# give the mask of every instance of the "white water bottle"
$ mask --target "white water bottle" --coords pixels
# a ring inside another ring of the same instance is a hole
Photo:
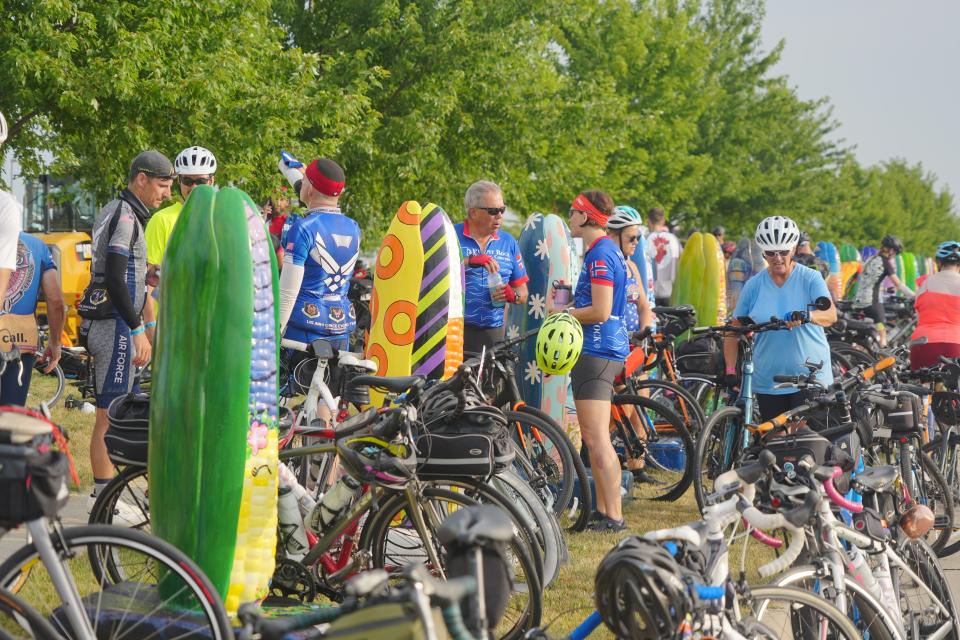
[[[301,560],[306,554],[309,546],[297,498],[289,487],[280,487],[278,493],[278,518],[282,539],[283,547],[288,557],[294,560]]]
[[[898,624],[902,626],[903,624],[899,600],[893,586],[892,579],[889,571],[884,565],[878,565],[873,572],[881,593],[880,601]]]
[[[344,475],[327,491],[310,514],[308,525],[313,533],[320,536],[335,522],[338,516],[352,501],[360,491],[362,485],[350,475]]]
[[[487,275],[488,285],[493,307],[505,307],[505,300],[496,300],[495,296],[504,284],[499,272],[489,272]]]
[[[848,562],[848,569],[849,573],[854,580],[863,586],[869,591],[879,600],[883,595],[873,572],[867,561],[865,552],[861,549],[854,546],[847,550]]]

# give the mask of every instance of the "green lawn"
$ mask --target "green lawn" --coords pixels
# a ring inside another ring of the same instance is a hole
[[[567,633],[593,610],[593,583],[595,570],[600,560],[622,535],[585,533],[567,534],[567,539],[570,555],[570,563],[562,568],[560,577],[555,585],[546,591],[544,624],[552,623],[551,632],[561,637]],[[624,513],[632,535],[656,528],[672,527],[697,518],[696,507],[691,488],[685,496],[673,503],[654,502],[641,499],[628,500],[625,504]],[[81,480],[83,495],[87,493],[92,482],[90,470],[88,448],[95,417],[75,409],[65,409],[62,400],[53,412],[53,419],[69,432],[71,449]],[[769,550],[753,542],[747,555],[748,575],[755,579],[755,567],[772,557]],[[743,547],[738,544],[731,552],[731,569],[736,572],[740,562]],[[68,386],[65,397],[76,394],[73,388]],[[613,637],[604,631],[596,637]],[[42,390],[43,380],[38,379],[38,390]]]

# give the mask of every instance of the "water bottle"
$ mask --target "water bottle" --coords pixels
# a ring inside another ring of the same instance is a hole
[[[499,272],[489,272],[487,275],[489,290],[493,307],[505,307],[505,300],[496,300],[494,296],[501,288],[504,284]]]
[[[902,626],[903,622],[900,607],[900,603],[893,585],[891,576],[888,568],[881,564],[876,567],[874,571],[875,579],[881,593],[879,600],[898,624]]]
[[[280,487],[278,493],[278,518],[282,544],[287,556],[294,560],[300,560],[305,556],[308,550],[308,543],[297,498],[292,490],[288,487]]]
[[[351,503],[355,496],[359,494],[361,485],[357,480],[348,475],[344,475],[327,491],[310,514],[308,525],[313,533],[320,536],[335,523],[339,514]]]
[[[863,550],[852,545],[847,551],[848,561],[848,571],[855,581],[863,586],[880,600],[882,593],[880,587],[877,582],[876,578],[867,561],[866,554]]]

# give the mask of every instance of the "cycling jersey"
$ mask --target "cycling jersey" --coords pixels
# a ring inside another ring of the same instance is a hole
[[[22,210],[21,206],[11,194],[0,190],[0,268],[13,270],[17,268],[17,257],[18,237],[21,227]]]
[[[626,303],[623,318],[624,325],[628,335],[640,329],[640,319],[637,304],[641,298],[642,294],[641,288],[629,264],[627,264],[626,291]]]
[[[823,364],[816,378],[826,386],[833,382],[829,345],[822,327],[812,323],[806,323],[791,330],[778,330],[758,333],[755,337],[753,387],[755,393],[778,395],[796,393],[796,388],[775,389],[774,375],[808,374],[805,361]],[[749,279],[740,294],[733,317],[747,316],[760,323],[773,317],[782,318],[789,312],[803,311],[818,297],[830,295],[825,282],[818,271],[796,264],[783,286],[777,286],[766,269]]]
[[[104,274],[111,304],[114,308],[114,317],[121,317],[131,329],[138,327],[142,310],[145,303],[146,245],[144,238],[143,225],[149,214],[144,204],[131,192],[125,189],[121,192],[120,197],[106,204],[96,216],[92,236],[93,252],[91,272],[95,274]],[[117,256],[126,261],[126,268],[115,272],[109,268],[109,255]]]
[[[583,325],[584,341],[582,353],[607,360],[624,360],[629,353],[629,341],[623,320],[626,304],[626,292],[627,270],[625,259],[613,240],[606,236],[601,236],[586,251],[574,295],[574,305],[577,309],[592,306],[592,284],[613,287],[613,300],[610,317],[601,323]]]
[[[922,279],[918,284],[915,306],[918,316],[918,323],[911,340],[928,343],[960,343],[960,273],[953,271],[942,271]]]
[[[515,288],[527,282],[529,278],[526,273],[522,258],[516,241],[510,234],[503,231],[495,231],[482,252],[476,240],[470,236],[468,222],[455,224],[461,248],[461,256],[465,260],[474,255],[486,254],[495,259],[499,266],[499,274],[504,282]],[[491,328],[503,326],[504,316],[504,307],[495,307],[489,292],[488,275],[486,268],[470,268],[464,267],[465,276],[465,324],[476,327]]]
[[[651,260],[654,268],[654,291],[657,299],[669,298],[672,293],[672,288],[677,275],[680,253],[680,245],[676,236],[668,231],[652,231],[647,238],[647,253]]]
[[[178,201],[171,205],[155,212],[150,218],[146,226],[145,233],[147,249],[147,264],[161,264],[171,234],[184,205]]]
[[[359,256],[360,228],[353,219],[341,214],[338,207],[312,209],[305,216],[296,218],[288,233],[284,256],[285,264],[303,267],[303,279],[287,325],[285,337],[306,342],[314,339],[350,333],[356,325],[356,313],[347,296],[354,265]]]
[[[17,267],[11,276],[0,314],[0,349],[7,350],[10,344],[17,344],[20,349],[27,352],[36,351],[38,344],[37,327],[35,315],[43,274],[47,271],[56,268],[49,249],[40,239],[23,232],[19,236],[17,252]]]
[[[857,291],[853,300],[853,307],[858,308],[868,307],[880,303],[880,292],[884,278],[896,274],[896,267],[892,258],[885,258],[879,254],[875,254],[864,263],[858,278]]]

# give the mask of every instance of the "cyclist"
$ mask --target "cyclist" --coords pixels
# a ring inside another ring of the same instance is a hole
[[[339,206],[339,199],[345,187],[345,173],[338,163],[328,158],[318,158],[306,166],[303,176],[297,180],[300,184],[299,196],[308,208],[304,215],[295,219],[288,233],[280,282],[280,315],[281,333],[285,338],[309,344],[316,339],[324,339],[338,350],[348,350],[350,335],[356,324],[356,312],[348,298],[349,283],[360,249],[360,229],[355,220],[343,214]],[[290,354],[289,369],[291,373],[298,363],[309,356],[305,352]],[[327,407],[320,405],[321,419],[329,420]]]
[[[183,204],[195,186],[215,183],[215,173],[217,169],[217,161],[213,153],[203,147],[193,146],[181,151],[175,158],[174,165],[180,187],[180,192],[183,202],[178,201],[156,212],[150,217],[145,230],[147,249],[147,264],[154,268],[161,265],[167,244],[176,222],[182,210]],[[148,304],[155,305],[153,297],[148,295]],[[148,294],[152,292],[153,287],[148,287]]]
[[[649,234],[647,240],[647,250],[650,261],[654,266],[654,279],[655,301],[657,306],[669,306],[673,285],[676,278],[681,248],[679,240],[673,229],[666,225],[666,217],[664,211],[659,208],[652,208],[648,213]]]
[[[157,208],[170,197],[171,183],[176,174],[168,158],[158,151],[150,150],[139,154],[132,162],[126,189],[101,209],[95,220],[93,230],[93,258],[91,270],[94,278],[102,277],[106,288],[97,290],[92,279],[90,298],[105,308],[103,313],[87,314],[81,326],[81,338],[94,361],[94,381],[96,400],[96,419],[90,446],[91,463],[95,484],[90,506],[99,492],[114,475],[114,467],[108,456],[103,437],[108,425],[108,407],[113,400],[134,390],[135,367],[146,366],[151,354],[151,336],[145,331],[155,326],[151,305],[145,305],[147,260],[143,226],[147,222],[150,208]]]
[[[0,190],[0,299],[4,299],[10,278],[17,267],[17,251],[18,239],[21,228],[22,210],[20,205],[10,193]],[[0,113],[0,146],[6,140],[8,132],[7,123],[2,113]]]
[[[60,340],[65,318],[65,305],[55,265],[48,247],[37,237],[21,232],[17,252],[17,269],[10,283],[0,311],[0,332],[15,337],[15,343],[21,352],[22,372],[19,366],[8,366],[0,381],[0,405],[25,405],[38,347],[38,329],[35,315],[39,294],[42,289],[47,308],[47,318],[49,334],[42,360],[46,363],[45,374],[54,370],[60,358],[61,348]]]
[[[825,282],[818,272],[799,264],[793,259],[800,232],[793,220],[779,215],[764,219],[758,226],[754,237],[767,263],[767,268],[750,278],[741,290],[731,324],[740,325],[738,318],[747,317],[759,322],[775,317],[787,319],[790,330],[763,332],[755,337],[753,385],[761,418],[767,420],[801,404],[804,400],[803,393],[792,389],[775,389],[774,376],[806,374],[805,361],[823,363],[816,377],[826,386],[833,382],[829,346],[823,328],[836,322],[836,309],[833,305],[826,311],[805,311],[817,298],[830,295]],[[724,338],[724,356],[726,367],[726,385],[732,387],[738,386],[737,369],[738,339],[735,335]],[[791,320],[795,311],[809,314],[809,323]]]
[[[570,225],[573,238],[581,238],[586,249],[574,296],[574,308],[569,311],[583,326],[584,341],[582,353],[571,373],[571,384],[582,438],[588,449],[597,498],[597,509],[589,526],[593,531],[616,532],[626,529],[622,516],[620,485],[620,462],[611,442],[609,427],[611,402],[615,377],[620,373],[629,350],[629,339],[623,322],[626,306],[627,267],[623,254],[604,230],[614,212],[614,203],[607,193],[596,189],[579,193],[570,207]],[[558,311],[551,298],[551,311]]]
[[[816,255],[812,248],[809,234],[805,231],[801,231],[799,241],[794,259],[798,263],[818,271],[826,281],[829,276],[829,265],[818,257]]]
[[[938,272],[918,280],[915,306],[918,316],[918,324],[911,338],[911,367],[915,369],[939,364],[939,356],[954,358],[960,357],[960,241],[946,241],[938,246],[935,257],[938,268]]]
[[[478,354],[483,347],[490,348],[504,337],[505,304],[520,305],[526,303],[528,278],[516,240],[501,228],[505,209],[502,191],[496,183],[481,180],[470,185],[465,194],[466,219],[455,226],[461,249],[465,275],[465,310],[464,351]],[[500,286],[490,288],[489,279],[499,278]]]
[[[883,280],[888,277],[896,288],[903,292],[908,298],[912,298],[914,294],[896,275],[895,257],[903,251],[903,245],[897,237],[888,234],[882,239],[880,251],[865,261],[858,278],[857,291],[853,300],[853,309],[861,312],[876,323],[881,345],[886,345],[885,309],[881,300],[881,291]]]

